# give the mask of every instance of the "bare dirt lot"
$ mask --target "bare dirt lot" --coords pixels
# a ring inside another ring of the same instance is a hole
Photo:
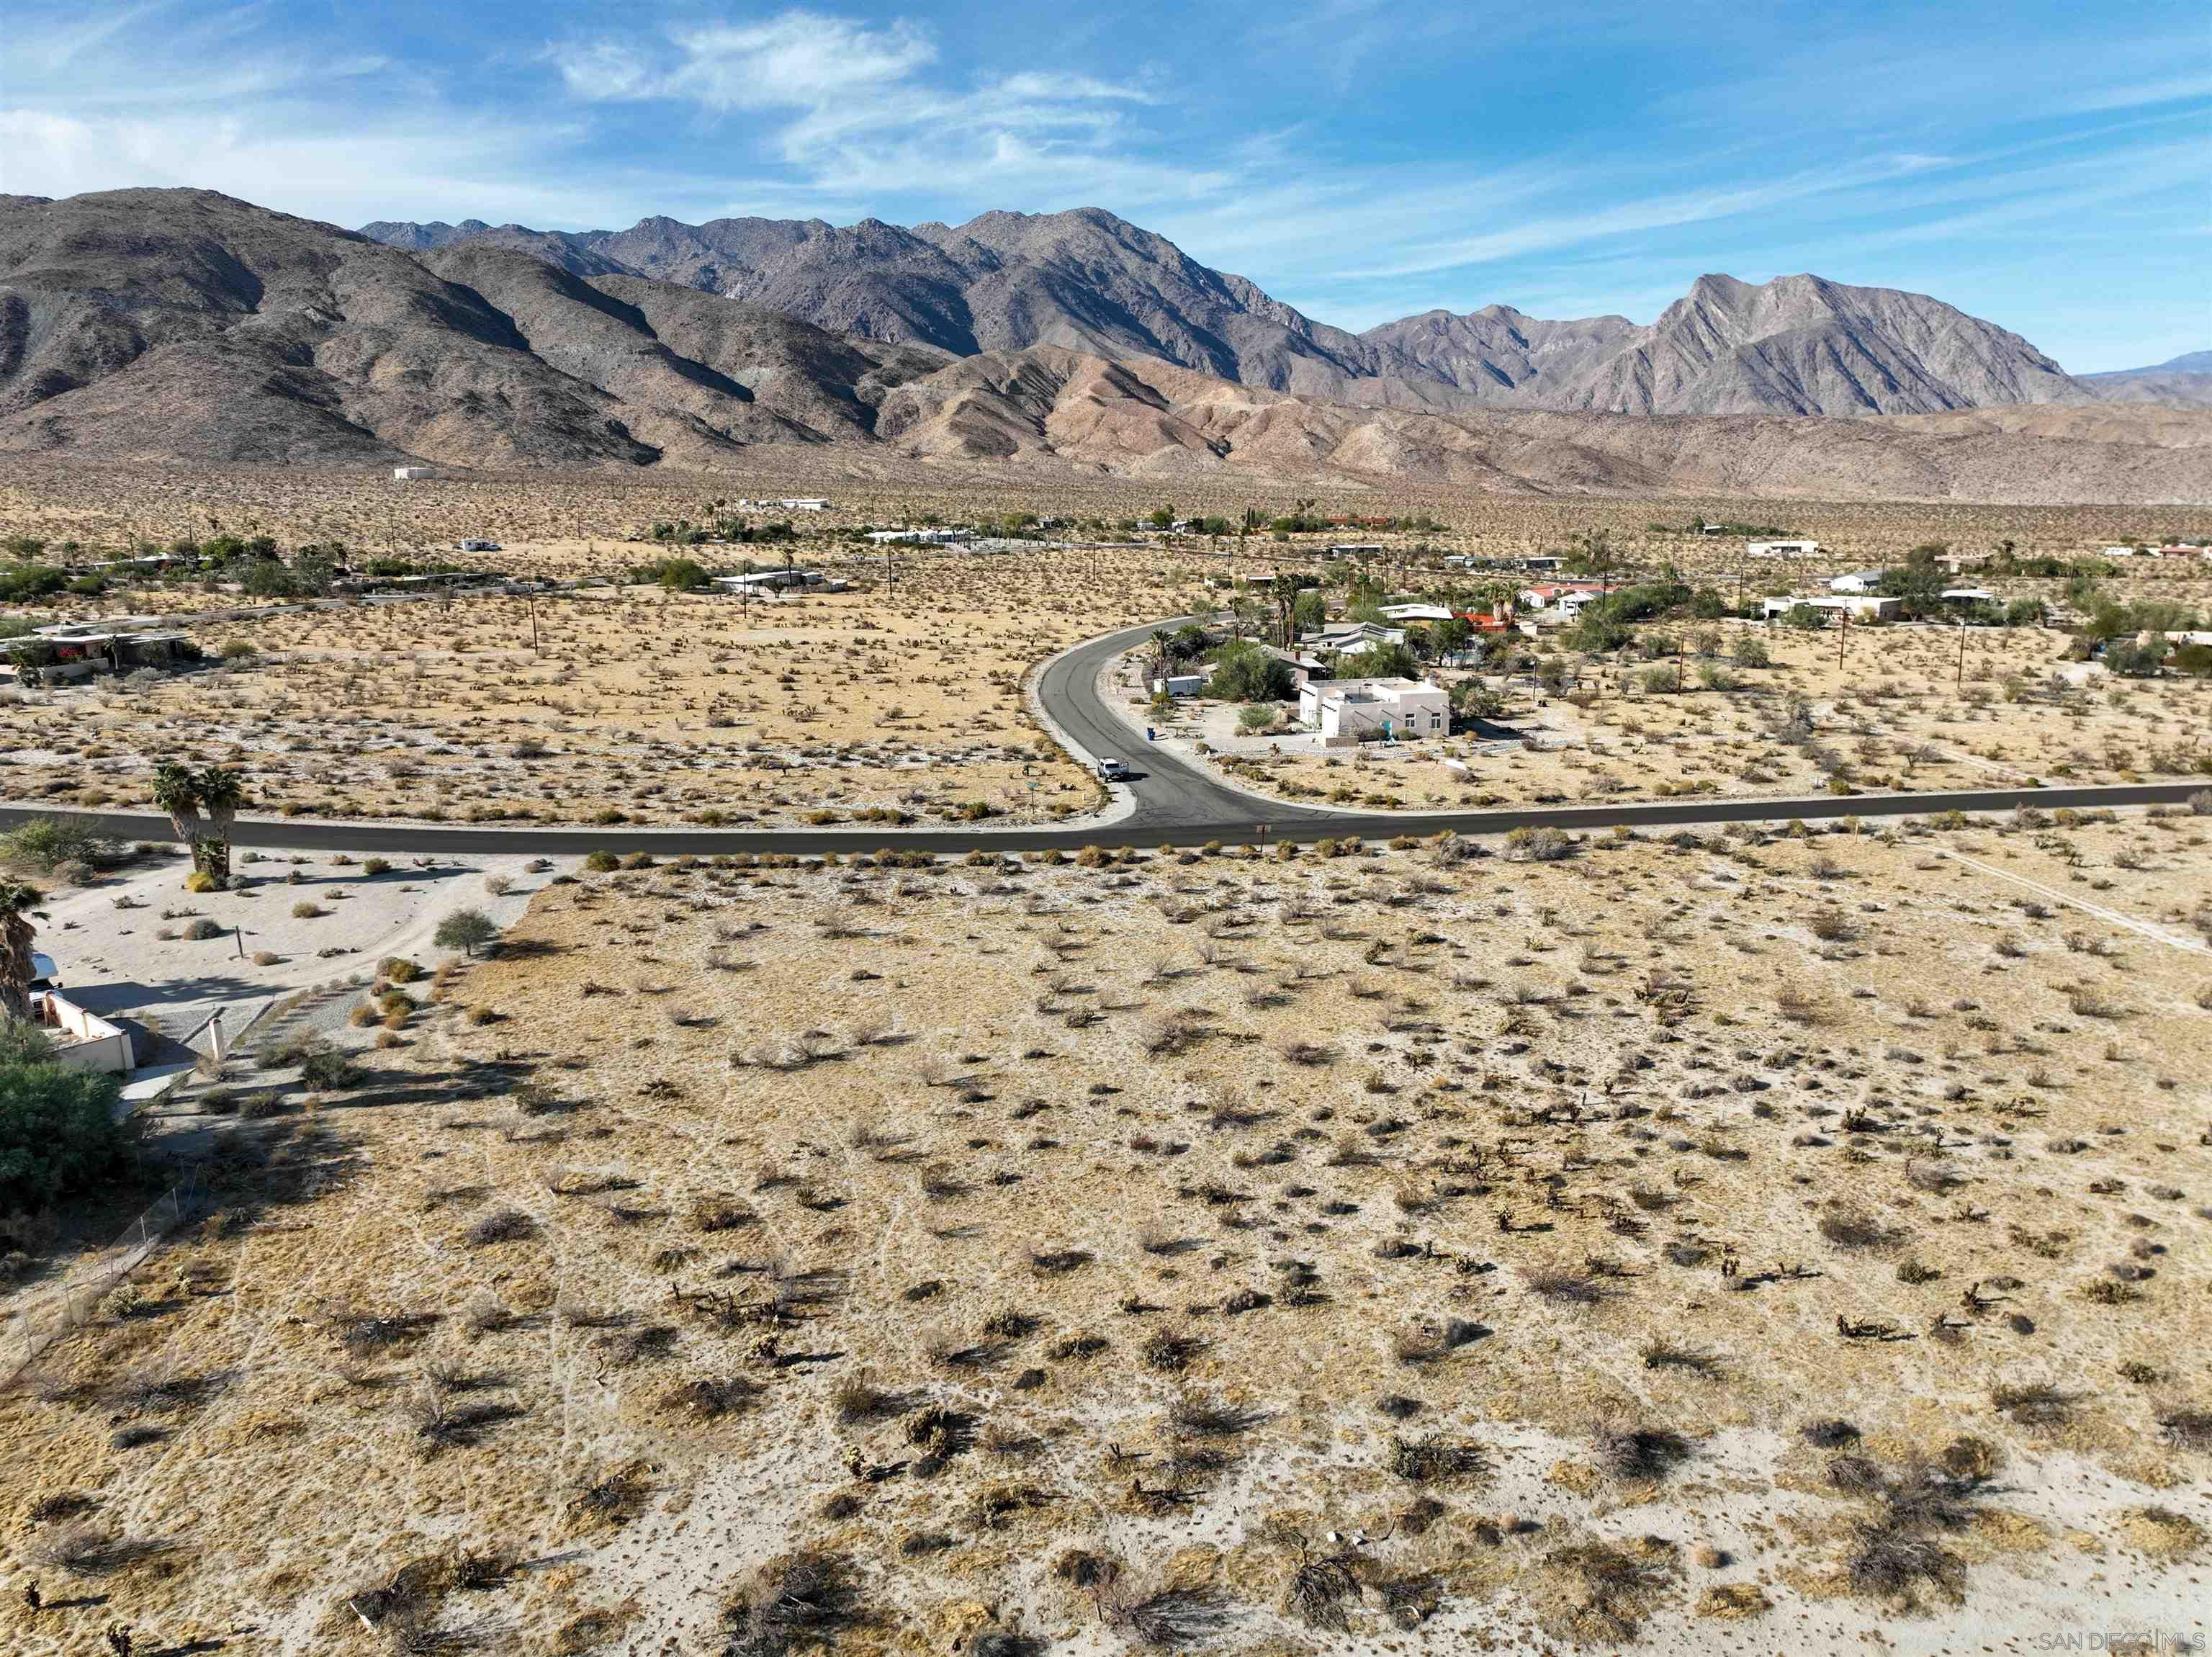
[[[887,587],[878,571],[863,589],[759,602],[635,587],[526,600],[491,597],[306,611],[284,609],[188,626],[216,667],[139,684],[106,679],[0,701],[0,793],[86,806],[145,803],[155,764],[174,757],[245,765],[260,808],[317,815],[485,821],[719,822],[740,825],[851,821],[1037,820],[1093,806],[1099,790],[1035,723],[1022,688],[1027,669],[1060,648],[1175,607],[1183,561],[1151,551],[1094,554],[1042,549],[1019,556],[907,552]]]
[[[78,1652],[112,1622],[152,1648],[343,1654],[498,1645],[530,1652],[962,1650],[985,1631],[1093,1653],[1172,1642],[1252,1653],[1607,1646],[1747,1652],[2002,1649],[2081,1629],[2201,1641],[2212,1412],[2206,1389],[2212,871],[2205,818],[2175,813],[1800,835],[1741,832],[1323,856],[813,868],[678,862],[548,886],[494,961],[449,971],[343,1087],[282,1098],[211,1141],[208,1212],[0,1405],[0,1476],[9,1496],[6,1639],[25,1653]],[[14,1599],[27,1581],[71,1606],[29,1615]]]

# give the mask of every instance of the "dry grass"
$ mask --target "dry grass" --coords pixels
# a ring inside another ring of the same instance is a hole
[[[678,862],[547,887],[512,935],[531,948],[461,968],[361,1088],[218,1140],[208,1176],[216,1209],[137,1274],[133,1313],[103,1312],[0,1405],[0,1477],[50,1516],[25,1525],[102,1575],[111,1615],[175,1644],[191,1629],[253,1621],[270,1650],[369,1654],[400,1630],[617,1628],[708,1648],[880,1650],[909,1628],[951,1650],[1012,1630],[1061,1642],[1345,1638],[1443,1650],[1474,1626],[1523,1639],[1681,1638],[1701,1615],[1787,1618],[1790,1649],[1847,1649],[1906,1603],[1954,1646],[2106,1593],[2113,1613],[2154,1618],[2186,1602],[2206,1506],[2203,1403],[2167,1375],[2207,1343],[2201,1081],[2212,1069],[2203,956],[2044,899],[1935,851],[1955,849],[2065,899],[2114,870],[2098,905],[2191,938],[2169,911],[2212,871],[2197,819],[2180,815],[1796,837],[1733,832],[1695,850],[1596,837],[1561,863],[1440,862],[1425,851],[1335,860],[1151,856],[1121,867],[801,868]],[[1864,956],[1824,959],[1784,920],[1824,901],[1811,850],[1826,849],[1881,905],[1856,915]],[[2122,1061],[2064,1003],[2084,972],[2132,1007]],[[345,1598],[430,1558],[370,1636]],[[841,1057],[783,1069],[744,1056],[824,1030]],[[1830,1009],[1809,1027],[1773,1010],[1780,963]],[[883,914],[897,920],[824,938],[816,916]],[[2069,1533],[2136,1554],[2106,1577]],[[1247,922],[1206,965],[1203,925],[1231,913]],[[583,989],[681,983],[684,1020],[657,996]],[[522,1566],[461,1582],[459,1550]],[[1634,989],[1654,973],[1697,993],[1660,1004]],[[1288,1044],[1321,1039],[1346,1062],[1304,1066]],[[1284,989],[1279,1004],[1245,997],[1243,964]],[[711,971],[734,931],[757,972]],[[1395,897],[1446,866],[1411,921]],[[1608,979],[1556,937],[1627,963]],[[839,1033],[867,1026],[912,1039],[861,1045]],[[1163,1020],[1202,1036],[1152,1051]],[[117,1416],[159,1436],[118,1449]],[[525,1084],[562,1108],[509,1110]]]

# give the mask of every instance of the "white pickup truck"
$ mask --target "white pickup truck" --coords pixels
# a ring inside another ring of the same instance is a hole
[[[1127,781],[1132,774],[1125,763],[1118,758],[1106,757],[1097,762],[1097,773],[1101,780],[1109,783]]]

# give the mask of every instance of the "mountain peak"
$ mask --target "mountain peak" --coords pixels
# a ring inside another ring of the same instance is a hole
[[[1312,320],[1245,278],[1206,267],[1165,238],[1099,206],[1043,212],[988,210],[957,226],[931,222],[905,228],[871,217],[842,229],[815,220],[723,219],[698,226],[655,216],[623,232],[543,233],[516,226],[371,224],[365,235],[419,253],[479,238],[533,253],[583,277],[629,271],[778,309],[838,333],[928,344],[962,355],[1054,344],[1106,358],[1156,358],[1269,390],[1428,407],[1515,406],[1626,412],[1922,413],[2001,403],[2084,401],[2098,396],[2017,337],[1921,295],[1845,285],[1803,271],[1753,283],[1720,271],[1704,273],[1649,327],[1615,315],[1548,320],[1498,302],[1459,315],[1437,309],[1352,335]]]

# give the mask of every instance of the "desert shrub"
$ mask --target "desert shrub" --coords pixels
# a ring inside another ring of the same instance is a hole
[[[465,1240],[474,1246],[526,1240],[536,1234],[538,1227],[530,1215],[517,1209],[505,1208],[484,1215],[473,1222],[465,1233]]]
[[[391,984],[404,984],[413,981],[422,975],[422,967],[411,959],[396,956],[385,959],[380,965],[379,972]]]
[[[319,905],[308,899],[295,903],[290,912],[295,919],[309,919],[319,917],[329,912]]]
[[[326,1045],[307,1053],[301,1062],[303,1081],[311,1087],[325,1091],[343,1091],[357,1086],[366,1080],[366,1072],[345,1052]]]
[[[182,935],[188,940],[204,941],[228,935],[228,929],[211,918],[202,917],[192,919],[184,929]]]
[[[618,857],[611,851],[602,849],[589,853],[583,860],[582,867],[588,871],[595,873],[605,873],[613,871],[620,867]]]
[[[1524,827],[1515,828],[1505,838],[1505,856],[1510,860],[1544,862],[1561,860],[1571,855],[1575,848],[1573,841],[1565,831],[1552,826]]]
[[[1601,1465],[1618,1477],[1653,1481],[1662,1478],[1692,1453],[1692,1447],[1682,1435],[1669,1429],[1608,1421],[1600,1422],[1593,1431],[1593,1447]]]
[[[1824,1215],[1817,1224],[1820,1234],[1829,1241],[1844,1248],[1869,1248],[1881,1246],[1894,1240],[1895,1234],[1863,1209],[1839,1208]]]
[[[1419,1440],[1392,1439],[1389,1466],[1395,1476],[1416,1484],[1482,1477],[1490,1470],[1490,1459],[1480,1445],[1434,1435]]]
[[[184,884],[185,891],[195,893],[206,893],[216,889],[213,876],[203,870],[197,870],[188,875]]]
[[[785,1657],[785,1654],[831,1648],[842,1633],[860,1620],[850,1564],[840,1555],[807,1550],[771,1561],[725,1609],[721,1624],[729,1636],[726,1651],[744,1657]]]
[[[362,871],[365,877],[374,878],[389,872],[392,865],[388,860],[380,856],[369,856],[362,863]]]
[[[2160,1429],[2166,1442],[2175,1448],[2197,1452],[2212,1452],[2212,1410],[2184,1408],[2164,1412],[2159,1418]]]
[[[1895,1522],[1883,1521],[1861,1527],[1846,1569],[1851,1590],[1864,1596],[1908,1604],[1917,1602],[1923,1588],[1931,1588],[1954,1604],[1963,1597],[1966,1568],[1959,1556],[1930,1537],[1917,1534]]]
[[[88,820],[73,817],[38,817],[0,835],[0,862],[29,873],[47,874],[68,864],[80,864],[90,868],[106,868],[120,860],[120,848],[115,841],[97,832]]]

